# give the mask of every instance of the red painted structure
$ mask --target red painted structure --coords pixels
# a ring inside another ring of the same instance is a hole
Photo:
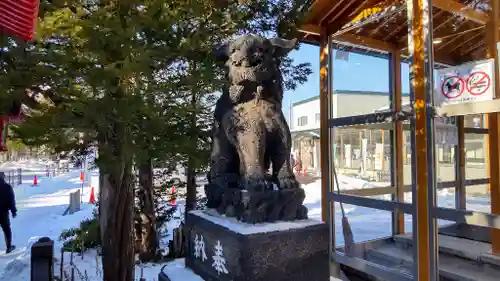
[[[39,0],[0,0],[0,32],[28,41],[33,40],[38,16],[39,4]],[[12,115],[0,116],[0,151],[7,151],[6,143],[8,127],[8,123],[13,123],[21,121],[22,117],[19,112]]]
[[[0,3],[0,28],[5,32],[15,37],[19,37],[27,41],[33,40],[35,33],[35,29],[38,16],[39,4],[39,0],[2,0]]]

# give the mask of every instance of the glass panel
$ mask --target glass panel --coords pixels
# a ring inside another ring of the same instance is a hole
[[[404,130],[403,154],[404,169],[403,173],[404,179],[404,183],[405,187],[410,191],[406,192],[405,191],[404,202],[408,203],[412,203],[412,195],[411,191],[412,181],[412,160],[411,162],[412,157],[411,134],[409,130]]]
[[[343,204],[344,209],[351,228],[354,240],[357,243],[387,237],[392,235],[391,212],[347,204]],[[335,206],[336,220],[335,230],[336,234],[336,246],[343,245],[345,241],[342,224],[342,216],[340,204],[336,202]],[[412,224],[409,221],[407,225]]]
[[[412,264],[402,261],[413,260],[413,247],[405,247],[404,239],[393,240],[389,238],[392,234],[391,212],[345,204],[344,207],[351,231],[354,242],[361,247],[358,248],[365,251],[356,255],[356,257],[398,272],[412,275]],[[344,232],[342,217],[340,209],[340,204],[336,203],[336,223],[335,227],[337,251],[345,252],[344,241],[350,241],[345,239],[344,234],[350,232]],[[405,220],[405,228],[411,230],[411,216],[407,216]]]
[[[334,145],[335,165],[337,169],[338,178],[341,192],[348,191],[347,193],[362,196],[367,196],[387,200],[391,200],[390,190],[380,193],[373,189],[391,186],[391,154],[390,133],[386,130],[378,130],[347,128],[335,128],[335,137],[336,140]],[[362,191],[369,188],[372,192],[367,193]]]
[[[333,98],[333,117],[341,117],[374,113],[391,109],[390,96],[389,92],[393,89],[390,82],[390,63],[388,50],[379,50],[371,43],[375,40],[399,47],[406,41],[402,38],[407,32],[406,2],[389,2],[380,4],[384,7],[377,8],[376,14],[361,16],[345,31],[346,38],[353,38],[352,42],[341,42],[342,35],[333,38],[336,49],[333,53],[333,77],[334,95]],[[333,145],[335,163],[338,170],[340,187],[345,193],[382,200],[391,200],[394,189],[391,185],[391,160],[391,132],[385,128],[373,124],[363,127],[344,127],[335,129],[335,141]],[[370,245],[377,246],[376,240],[392,235],[393,224],[391,212],[349,205],[344,205],[355,241],[359,243],[370,241]],[[403,256],[413,258],[413,248],[402,250],[403,254],[398,255],[400,245],[389,239],[385,249],[366,248],[366,252],[359,257],[392,269],[396,268],[411,275],[411,265],[399,263]],[[402,79],[403,105],[408,105],[409,97],[408,68],[402,64]],[[342,220],[339,203],[337,204],[335,217],[337,240],[337,244],[343,243]],[[406,228],[410,226],[412,220],[405,220]],[[370,6],[368,5],[362,14],[366,14]],[[399,260],[391,261],[392,256]]]
[[[488,174],[486,162],[488,154],[487,149],[487,135],[479,134],[465,134],[465,146],[466,168],[466,179],[481,179],[488,178]]]
[[[480,1],[475,5],[469,5],[469,1],[457,1],[464,8],[452,14],[434,8],[433,27],[433,35],[434,59],[452,66],[443,71],[437,73],[435,97],[438,102],[451,104],[487,100],[487,94],[483,91],[488,83],[483,74],[474,74],[485,70],[482,60],[486,59],[486,53],[487,45],[484,40],[488,27],[478,25],[465,13],[484,14],[489,9],[488,1]],[[483,280],[500,276],[490,272],[489,266],[480,261],[470,264],[467,257],[479,251],[488,251],[488,244],[482,244],[481,238],[483,233],[489,233],[488,229],[481,230],[462,224],[458,225],[454,222],[439,220],[440,232],[438,242],[441,252],[439,256],[439,267],[441,271],[453,272],[456,276],[452,279],[472,279]],[[465,176],[467,180],[486,178],[487,173],[486,164],[486,148],[485,135],[469,133],[473,130],[469,130],[465,135]],[[466,186],[466,209],[471,210],[489,210],[489,198],[486,185]],[[464,116],[464,122],[465,128],[485,128],[486,123],[483,114]],[[441,179],[448,179],[446,159],[446,152],[437,150],[436,155],[439,164],[438,175]],[[454,209],[455,204],[451,193],[455,190],[450,187],[448,195],[441,192],[438,201],[438,206]],[[445,250],[457,253],[453,256],[443,254]],[[455,154],[459,152],[451,149],[450,153]],[[478,250],[479,245],[482,249]]]
[[[339,42],[334,43],[335,48],[333,52],[333,85],[334,89],[333,98],[334,109],[333,112],[334,118],[339,117],[367,114],[382,110],[386,110],[390,108],[389,79],[389,62],[387,57],[377,57],[368,55],[369,52],[360,50]],[[360,79],[353,79],[354,76],[360,77]]]
[[[479,134],[465,134],[465,154],[466,158],[465,167],[465,176],[467,180],[482,179],[488,178],[488,167],[486,162],[488,157],[487,144],[487,135]],[[470,210],[486,212],[490,212],[491,199],[489,190],[487,184],[481,184],[479,185],[468,185],[466,188],[466,206],[467,210]]]
[[[464,117],[464,120],[465,128],[486,128],[486,118],[484,114],[478,114],[474,115],[468,115]]]

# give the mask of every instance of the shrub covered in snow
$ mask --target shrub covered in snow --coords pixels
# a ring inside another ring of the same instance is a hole
[[[63,231],[60,236],[60,240],[63,241],[63,247],[66,251],[75,252],[83,252],[88,249],[95,248],[99,247],[101,245],[100,236],[100,230],[97,212],[96,208],[93,213],[93,217],[85,220],[81,221],[79,227],[66,230]]]

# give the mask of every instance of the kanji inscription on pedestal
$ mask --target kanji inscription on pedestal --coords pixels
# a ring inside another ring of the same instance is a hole
[[[221,273],[228,274],[228,272],[226,268],[226,261],[223,255],[223,249],[221,244],[219,240],[218,239],[217,243],[214,248],[214,253],[212,266],[220,276]]]
[[[201,259],[203,262],[208,259],[207,258],[205,250],[205,243],[203,237],[203,235],[200,235],[196,234],[194,242],[194,255],[195,257]]]

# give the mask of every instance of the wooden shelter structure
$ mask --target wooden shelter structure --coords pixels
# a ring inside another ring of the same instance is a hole
[[[340,277],[340,267],[343,272],[350,272],[363,280],[420,280],[500,280],[500,83],[499,76],[500,0],[315,0],[311,5],[300,28],[303,43],[319,45],[320,51],[321,147],[322,189],[322,218],[330,223],[332,247],[332,277]],[[370,194],[357,195],[335,192],[332,144],[334,127],[357,126],[367,128],[375,124],[380,128],[381,123],[391,132],[392,162],[391,188],[372,189]],[[332,118],[332,55],[334,47],[350,51],[389,59],[390,67],[391,110],[363,115],[338,118]],[[490,86],[494,88],[494,99],[441,105],[434,102],[434,73],[436,69],[487,59],[492,60],[494,68]],[[334,202],[338,202],[393,212],[393,237],[357,244],[351,252],[335,244]],[[458,131],[458,151],[456,155],[455,210],[436,206],[436,190],[434,118],[438,116],[456,116]],[[487,134],[489,178],[483,181],[489,184],[491,200],[491,213],[466,211],[466,194],[464,137],[466,133]],[[369,252],[388,243],[394,242],[405,240],[405,247],[412,246],[413,255],[406,259],[390,259],[385,255],[383,266],[370,260],[369,256],[380,255],[380,251]],[[411,122],[412,172],[412,188],[405,190],[403,182],[403,122]],[[402,108],[401,61],[410,62],[410,75],[411,111],[406,111]],[[464,128],[464,115],[485,114],[487,118],[487,128]],[[475,232],[485,230],[492,236],[483,247],[489,247],[488,253],[474,252]],[[454,235],[441,236],[443,232],[437,226],[437,218],[456,222]],[[411,214],[413,231],[410,235],[405,231],[404,214]],[[366,195],[392,194],[392,201],[366,197]],[[407,190],[412,192],[412,203],[404,203],[404,194]],[[450,255],[460,256],[468,261],[450,260]],[[470,234],[465,240],[449,240],[464,238],[466,232]],[[458,253],[457,247],[467,247]]]

